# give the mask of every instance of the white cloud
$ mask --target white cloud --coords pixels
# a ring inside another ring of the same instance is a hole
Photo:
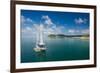
[[[70,29],[69,28],[68,33],[75,33],[75,30],[74,29]]]
[[[27,25],[35,23],[34,22],[33,20],[29,18],[25,18],[24,16],[21,16],[21,24],[23,25]]]
[[[55,34],[55,30],[51,28],[47,29],[45,29],[45,33],[48,35],[49,34]]]
[[[58,26],[54,23],[53,23],[51,18],[47,15],[43,15],[42,18],[43,20],[44,18],[44,24],[46,24],[46,30],[48,34],[52,34],[50,33],[55,34],[63,34],[64,33],[63,30],[65,30],[65,27],[61,26]]]
[[[80,29],[82,30],[74,29],[69,29],[67,33],[68,34],[74,34],[72,35],[76,34],[74,35],[78,34],[76,35],[82,35],[89,34],[89,29]]]
[[[42,19],[44,19],[44,23],[48,25],[49,26],[53,24],[52,20],[50,19],[48,15],[44,15],[43,14]]]
[[[66,29],[62,26],[59,26],[55,29],[57,34],[63,34],[64,33],[63,30]]]
[[[65,35],[72,34],[89,34],[89,29],[80,30],[74,29],[68,29],[62,25],[58,26],[52,22],[52,21],[48,15],[44,15],[46,16],[42,16],[42,20],[43,19],[45,24],[43,24],[44,26],[44,33],[48,35],[49,34],[67,34]],[[33,36],[33,34],[36,34],[39,29],[39,25],[42,23],[38,24],[34,24],[32,19],[28,18],[26,18],[23,16],[21,16],[21,21],[23,25],[24,23],[25,27],[23,28],[22,29],[22,33],[26,36]],[[78,18],[79,19],[75,19],[75,23],[79,24],[86,23],[87,20],[86,19]],[[30,22],[32,26],[30,26],[29,27]],[[25,25],[26,23],[29,25]],[[40,19],[40,21],[41,21],[41,20]],[[28,23],[29,23],[29,24],[28,24]]]
[[[29,18],[27,18],[26,21],[29,22],[33,23],[33,20]]]
[[[30,27],[26,27],[27,32],[28,31],[32,31],[32,28]]]
[[[80,18],[77,18],[74,20],[76,24],[85,24],[87,21],[87,19],[83,19],[79,17]]]
[[[32,32],[30,33],[38,32],[36,31],[40,29],[38,27],[40,26],[37,24],[33,24],[32,28],[31,26],[26,26],[20,30],[25,33],[29,33]]]
[[[42,18],[45,19],[49,19],[49,16],[47,15],[43,15]]]
[[[21,24],[24,24],[25,20],[25,17],[23,16],[21,16]]]
[[[38,28],[39,26],[39,24],[33,24],[33,29],[35,29],[35,31],[40,28]]]
[[[21,31],[24,33],[28,33],[32,32],[32,28],[30,27],[25,27],[24,29],[23,27]]]
[[[52,27],[46,29],[46,30],[48,33],[49,34],[65,34],[64,30],[65,32],[65,27],[61,26],[57,26],[53,24]]]
[[[58,28],[57,27],[54,23],[51,28],[54,29]]]
[[[35,29],[32,27],[27,26],[27,27],[21,29],[21,31],[22,37],[27,38],[34,38],[36,34]]]
[[[83,34],[89,34],[89,29],[85,29],[80,32]]]
[[[36,29],[35,25],[38,25],[33,23],[35,22],[31,19],[29,18],[24,17],[26,16],[21,16],[21,25],[22,29],[21,27],[21,33],[23,36],[24,37],[33,37],[33,36],[36,32],[35,33]]]

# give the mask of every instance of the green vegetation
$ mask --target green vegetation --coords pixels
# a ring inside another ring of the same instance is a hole
[[[70,37],[68,38],[77,37],[89,37],[89,35],[88,34],[84,35],[70,35],[58,34],[54,35],[56,34],[51,34],[49,35],[48,36],[48,37],[53,38],[60,37],[58,38]]]

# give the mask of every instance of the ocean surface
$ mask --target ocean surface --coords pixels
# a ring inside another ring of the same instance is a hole
[[[58,38],[60,37],[56,38],[45,38],[44,42],[45,42],[46,51],[42,52],[35,52],[34,49],[36,45],[36,39],[32,37],[30,38],[25,37],[21,37],[21,63],[25,63],[36,62],[41,62],[56,61],[64,61],[79,60],[85,60],[89,59],[89,39],[72,38],[66,38],[68,37],[64,38]]]

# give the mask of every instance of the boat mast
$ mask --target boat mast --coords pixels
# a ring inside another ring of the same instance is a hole
[[[37,29],[36,36],[36,48],[38,48],[39,38],[39,28],[37,26],[36,31]]]
[[[40,24],[40,28],[39,31],[40,29],[39,34],[40,34],[39,37],[39,43],[40,45],[44,45],[43,40],[43,26],[44,25]]]

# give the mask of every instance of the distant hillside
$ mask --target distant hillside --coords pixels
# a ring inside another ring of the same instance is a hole
[[[58,34],[54,35],[56,34],[51,34],[47,36],[50,37],[89,37],[88,33],[87,35],[70,35]]]

